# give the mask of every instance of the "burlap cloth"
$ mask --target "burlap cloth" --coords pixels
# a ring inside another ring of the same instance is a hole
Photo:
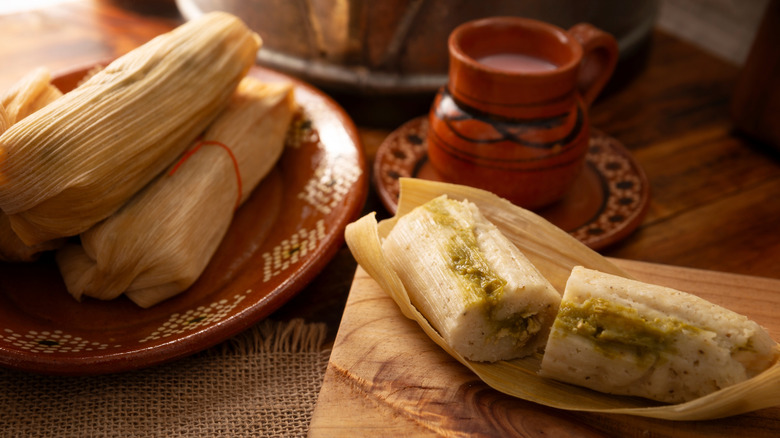
[[[286,437],[306,436],[312,414],[322,383],[330,352],[323,345],[326,333],[325,324],[306,324],[299,320],[282,323],[266,321],[243,334],[207,351],[172,363],[121,374],[81,377],[46,376],[0,369],[0,436],[11,437]]]

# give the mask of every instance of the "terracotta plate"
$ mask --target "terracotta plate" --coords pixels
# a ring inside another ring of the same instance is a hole
[[[290,81],[296,84],[296,98],[302,109],[302,115],[296,120],[279,163],[237,212],[229,231],[205,272],[189,290],[149,309],[141,309],[125,298],[107,302],[89,299],[79,303],[70,297],[50,254],[31,264],[0,263],[0,364],[17,369],[56,374],[94,374],[131,370],[183,357],[218,343],[248,328],[278,308],[306,285],[334,255],[343,242],[344,227],[358,216],[366,198],[368,185],[364,157],[354,124],[338,105],[313,87],[282,74],[261,68],[253,68],[248,74],[269,81]],[[65,91],[73,88],[89,69],[80,68],[56,77],[55,84]]]
[[[649,183],[644,173],[628,151],[615,139],[595,129],[591,129],[590,147],[585,166],[571,190],[557,203],[536,212],[595,250],[600,249],[618,241],[630,234],[640,223],[646,212],[649,201]],[[428,126],[427,117],[419,117],[406,123],[393,132],[378,148],[374,166],[374,181],[384,206],[394,215],[397,207],[400,177],[415,177],[439,181],[444,180],[428,162],[426,137]]]

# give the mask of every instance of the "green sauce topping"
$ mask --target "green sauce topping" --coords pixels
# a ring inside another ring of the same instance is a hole
[[[446,245],[446,250],[450,269],[461,279],[461,284],[465,293],[464,298],[467,308],[476,305],[482,307],[486,313],[486,318],[494,324],[495,330],[492,336],[513,336],[523,341],[541,328],[535,318],[515,314],[503,319],[498,319],[496,315],[507,281],[491,268],[485,256],[479,249],[477,239],[472,227],[463,227],[460,222],[449,213],[446,203],[456,204],[456,201],[438,198],[425,204],[426,209],[437,224],[442,227],[454,231]]]
[[[579,305],[567,300],[562,302],[555,324],[556,328],[591,339],[594,343],[596,350],[608,356],[619,351],[633,351],[640,360],[657,358],[660,353],[666,351],[673,351],[673,343],[676,336],[684,330],[694,331],[698,329],[680,320],[670,317],[649,319],[639,314],[636,309],[616,304],[601,298],[590,298]]]
[[[456,218],[452,216],[447,208],[448,203],[457,208],[461,207],[454,201],[443,198],[438,198],[425,204],[425,208],[431,215],[436,224],[453,232],[446,246],[447,255],[450,269],[462,279],[464,288],[467,293],[466,299],[470,303],[486,301],[495,304],[500,298],[506,283],[489,265],[485,257],[479,249],[476,236],[472,227],[464,227]]]

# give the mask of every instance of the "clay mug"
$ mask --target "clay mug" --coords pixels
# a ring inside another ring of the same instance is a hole
[[[585,23],[576,25],[567,31],[547,23],[518,17],[492,17],[462,24],[451,33],[448,42],[450,64],[447,84],[438,91],[429,114],[428,155],[430,163],[445,181],[486,189],[525,208],[534,209],[553,203],[566,193],[583,167],[589,143],[589,107],[610,78],[618,58],[618,45],[611,35]]]

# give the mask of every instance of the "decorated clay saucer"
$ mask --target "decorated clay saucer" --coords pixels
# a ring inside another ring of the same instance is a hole
[[[592,128],[585,165],[572,188],[561,200],[536,212],[593,249],[603,248],[624,238],[638,227],[646,212],[649,201],[649,183],[643,171],[623,145],[615,139]],[[409,121],[390,134],[379,147],[374,164],[374,182],[382,202],[389,212],[395,214],[399,193],[399,177],[413,177],[439,181],[445,181],[429,163],[427,157],[427,142],[428,118],[423,116]]]

